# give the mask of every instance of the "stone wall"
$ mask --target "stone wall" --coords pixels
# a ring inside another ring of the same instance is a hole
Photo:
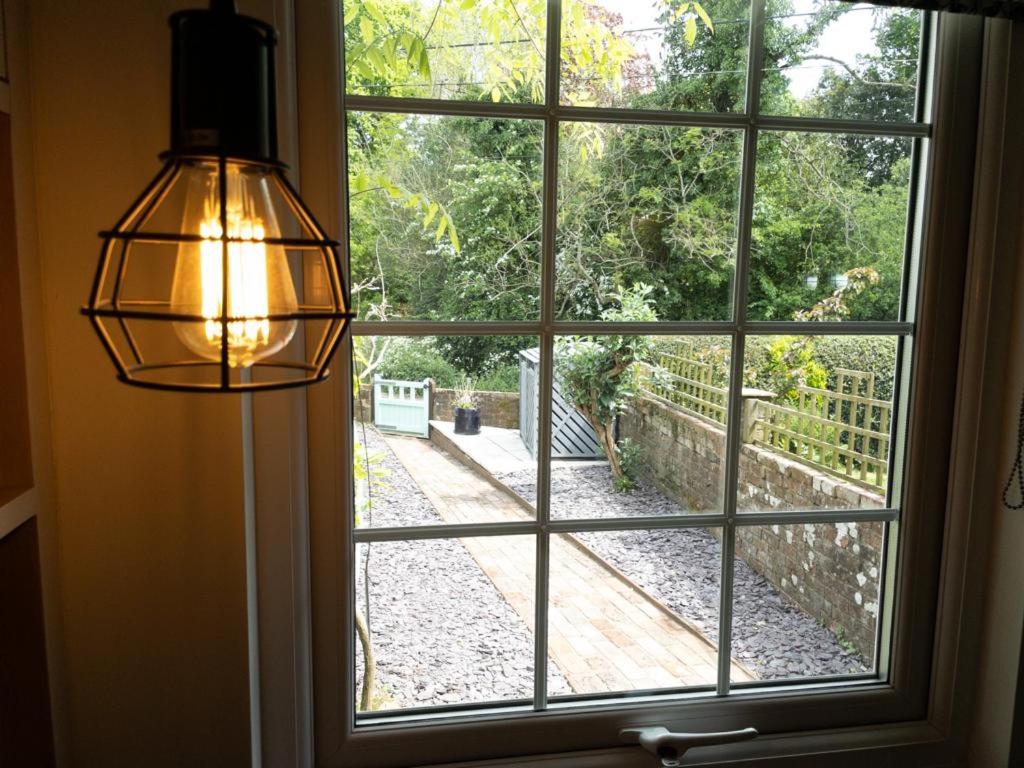
[[[869,664],[873,659],[884,526],[880,523],[741,526],[737,527],[737,554],[793,602],[852,645]],[[664,493],[692,511],[721,512],[725,434],[721,427],[690,416],[663,402],[642,397],[619,420],[619,437],[632,439],[642,447],[642,472]],[[802,508],[878,508],[885,504],[882,496],[787,458],[782,454],[744,443],[739,459],[739,509],[751,511]]]
[[[477,391],[474,396],[481,408],[481,425],[509,429],[519,429],[519,393]],[[445,421],[454,421],[453,403],[457,391],[450,389],[434,389],[432,393],[430,418]]]

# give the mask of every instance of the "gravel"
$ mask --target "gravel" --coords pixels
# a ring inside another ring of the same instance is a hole
[[[377,667],[376,709],[394,709],[532,698],[534,636],[458,538],[417,541],[377,542],[370,547],[370,620]],[[574,534],[577,538],[655,598],[699,628],[713,642],[717,641],[721,547],[719,541],[703,528]],[[789,601],[743,561],[736,562],[733,656],[763,679],[867,672],[858,656],[845,650],[833,634]],[[552,516],[590,518],[686,513],[684,509],[644,482],[629,494],[614,493],[606,465],[552,466]],[[383,471],[379,482],[374,482],[372,511],[363,512],[362,524],[375,527],[435,524],[444,522],[376,430],[356,424],[356,439],[367,444],[373,471]],[[532,470],[499,476],[502,482],[527,499],[534,498],[536,477]],[[365,616],[364,569],[367,546],[357,546],[357,606]],[[552,695],[572,693],[563,673],[549,660],[547,685]],[[361,685],[363,661],[361,648],[357,642],[357,690]]]
[[[533,698],[533,634],[457,538],[416,541],[380,542],[370,545],[370,620],[377,674],[375,709],[392,709]],[[367,443],[373,470],[385,470],[380,482],[374,484],[372,512],[364,512],[363,524],[375,527],[440,523],[444,522],[376,430],[356,425],[356,440]],[[364,573],[367,544],[357,546],[357,606],[365,616]],[[572,692],[561,672],[549,662],[548,683],[552,693]],[[363,652],[357,640],[357,688],[362,688]]]
[[[732,656],[763,679],[849,674],[869,671],[858,655],[845,649],[833,633],[783,596],[742,560],[735,561]],[[704,528],[683,529],[588,533],[573,535],[671,610],[695,624],[713,643],[718,638],[721,543]],[[616,493],[612,488],[612,476],[606,465],[559,465],[552,466],[551,516],[558,518],[584,518],[625,517],[684,514],[688,511],[642,480],[631,493]],[[534,498],[536,478],[532,472],[524,471],[500,475],[499,480],[525,498]]]

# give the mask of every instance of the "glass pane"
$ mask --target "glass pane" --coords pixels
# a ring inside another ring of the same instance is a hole
[[[567,105],[656,109],[703,112],[742,111],[746,77],[750,0],[713,0],[704,4],[674,0],[597,0],[593,2],[563,2],[561,101]]]
[[[866,3],[855,4],[830,0],[771,0],[767,3],[761,110],[767,114],[887,121],[913,121],[916,102],[921,14],[918,10],[879,8]]]
[[[729,319],[737,234],[738,196],[742,135],[738,131],[710,128],[573,123],[560,128],[555,313],[562,319],[614,319],[605,316],[623,290],[641,282],[653,287],[649,294],[651,314],[644,319],[677,320],[724,320]]]
[[[506,536],[358,544],[356,550],[357,637],[356,642],[356,705],[360,711],[385,710],[531,699],[533,693],[535,545],[534,536]],[[368,644],[372,651],[374,679],[367,707],[360,700],[366,677],[364,637],[360,624],[368,627]],[[369,583],[369,616],[366,599],[367,576]]]
[[[552,402],[551,481],[550,517],[575,519],[721,513],[730,346],[728,337],[627,336],[559,337],[555,345],[556,386]]]
[[[759,136],[755,192],[748,318],[760,320],[898,320],[903,273],[912,141],[904,138],[768,131]]]
[[[546,0],[466,0],[458,3],[441,0],[345,0],[344,4],[347,92],[381,96],[541,103],[544,98]]]
[[[746,338],[742,444],[738,470],[738,507],[740,511],[772,511],[796,509],[833,509],[878,508],[885,507],[894,395],[894,375],[899,338],[891,336],[755,336]]]
[[[350,235],[353,305],[361,318],[380,320],[405,319],[481,321],[537,319],[541,230],[542,124],[534,121],[349,113],[350,204]]]
[[[356,527],[380,527],[520,521],[535,518],[536,461],[525,447],[520,428],[522,369],[520,351],[537,347],[536,337],[455,336],[451,337],[354,336],[355,426]],[[502,480],[511,473],[528,486],[531,492],[518,493]]]
[[[549,618],[549,657],[574,694],[598,694],[629,691],[715,685],[717,677],[717,648],[721,562],[720,530],[689,529],[560,534],[552,537]],[[748,671],[736,664],[734,674],[737,679],[754,679]],[[558,695],[553,680],[549,682],[552,695]]]
[[[874,669],[885,522],[860,522],[793,525],[741,526],[737,528],[734,588],[732,647],[734,659],[763,680],[871,673]],[[734,674],[732,682],[744,682]]]

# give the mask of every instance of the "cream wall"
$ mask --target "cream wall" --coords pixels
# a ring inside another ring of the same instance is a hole
[[[110,363],[79,308],[87,296],[98,252],[97,230],[111,226],[160,167],[156,155],[168,145],[170,37],[166,19],[171,12],[192,4],[177,0],[40,0],[31,6],[30,39],[38,244],[44,305],[43,328],[48,346],[57,514],[57,563],[63,656],[63,712],[70,766],[239,766],[248,763],[248,699],[239,402],[234,396],[186,396],[137,390],[117,383]]]

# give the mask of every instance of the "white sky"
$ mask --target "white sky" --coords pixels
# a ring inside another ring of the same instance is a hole
[[[851,64],[855,63],[857,54],[874,52],[871,5],[859,5],[843,16],[841,22],[833,24],[824,31],[817,46],[812,52],[834,57]],[[658,27],[657,19],[664,5],[656,0],[597,0],[597,4],[623,17],[625,30]],[[790,82],[790,91],[794,96],[802,98],[808,95],[817,83],[824,68],[834,67],[829,62],[817,61],[808,61],[806,67],[795,67],[787,71]],[[648,38],[639,46],[645,50],[655,64],[661,59],[660,40]],[[795,13],[808,13],[820,5],[814,0],[791,0]],[[704,5],[714,21],[714,0],[705,0]],[[806,17],[798,17],[785,22],[794,25],[806,24]]]

